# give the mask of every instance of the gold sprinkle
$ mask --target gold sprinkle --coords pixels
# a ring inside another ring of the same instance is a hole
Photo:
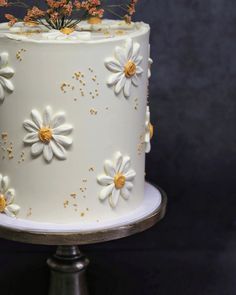
[[[77,196],[77,194],[75,193],[71,193],[70,196],[75,199]]]
[[[80,214],[82,218],[83,216],[84,218],[85,213],[83,212]]]
[[[90,109],[90,114],[93,115],[97,115],[98,111],[97,111],[94,109]]]

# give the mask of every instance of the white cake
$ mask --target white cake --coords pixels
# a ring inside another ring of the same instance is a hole
[[[21,24],[9,30],[2,24],[0,28],[0,137],[0,212],[9,216],[40,222],[70,224],[114,220],[132,212],[143,203],[144,191],[145,167],[145,153],[150,151],[150,140],[152,129],[147,101],[148,78],[150,74],[149,41],[149,25],[142,23],[133,23],[129,25],[122,22],[104,20],[100,25],[90,25],[84,22],[72,33],[55,31],[41,32],[39,28],[33,33],[33,27],[26,28]]]

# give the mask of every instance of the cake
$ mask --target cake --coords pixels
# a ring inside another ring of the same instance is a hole
[[[147,100],[151,60],[149,56],[149,25],[142,22],[127,23],[123,21],[104,19],[97,23],[84,21],[77,25],[77,29],[48,30],[37,24],[18,23],[10,28],[5,24],[1,24],[0,33],[0,213],[15,218],[39,222],[61,224],[96,223],[115,220],[127,215],[142,205],[144,195],[145,173],[145,154],[150,151],[150,140],[153,134],[153,128],[150,122],[150,112]]]

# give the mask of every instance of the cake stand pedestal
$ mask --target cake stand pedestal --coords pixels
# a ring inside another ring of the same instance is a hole
[[[47,263],[51,271],[51,280],[50,284],[49,295],[88,295],[88,291],[85,276],[85,271],[90,261],[79,251],[78,245],[82,245],[91,244],[114,240],[130,236],[148,229],[154,225],[164,217],[166,211],[167,199],[166,195],[162,189],[155,187],[147,183],[145,185],[145,198],[142,206],[133,213],[125,217],[120,218],[112,222],[107,222],[96,224],[82,225],[70,225],[64,226],[32,222],[18,219],[12,219],[2,214],[0,217],[0,237],[11,240],[26,243],[46,245],[54,245],[58,246],[56,252],[52,258],[48,259]]]

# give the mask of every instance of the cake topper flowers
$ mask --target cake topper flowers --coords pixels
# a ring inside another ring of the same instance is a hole
[[[60,30],[66,28],[74,28],[80,21],[90,19],[92,23],[100,22],[103,17],[105,12],[107,12],[130,23],[132,17],[135,12],[135,8],[138,0],[131,0],[128,2],[114,5],[105,3],[109,1],[101,0],[43,0],[46,2],[39,6],[35,5],[31,7],[26,0],[0,0],[0,7],[6,8],[17,7],[25,11],[25,16],[21,19],[11,14],[6,13],[5,16],[11,26],[18,22],[23,21],[29,24],[39,24],[43,25],[49,29],[55,29]]]

